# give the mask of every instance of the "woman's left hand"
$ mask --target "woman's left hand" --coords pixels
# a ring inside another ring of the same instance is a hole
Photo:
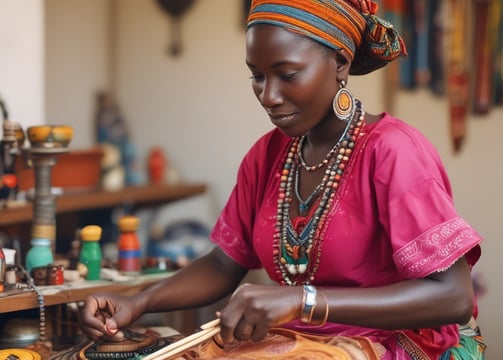
[[[303,290],[301,286],[272,286],[260,285],[244,284],[239,286],[230,299],[226,307],[220,312],[221,336],[224,343],[232,343],[235,339],[242,340],[250,340],[258,341],[265,337],[272,326],[278,325],[298,318],[302,302]]]

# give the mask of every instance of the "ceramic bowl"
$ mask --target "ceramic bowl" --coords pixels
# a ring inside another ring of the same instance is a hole
[[[28,139],[32,147],[39,148],[58,148],[67,147],[73,137],[73,128],[69,126],[63,125],[40,125],[30,127],[26,130]]]
[[[10,347],[22,348],[35,343],[39,337],[39,319],[21,318],[13,318],[5,322],[3,331],[0,338],[0,348],[2,349]]]

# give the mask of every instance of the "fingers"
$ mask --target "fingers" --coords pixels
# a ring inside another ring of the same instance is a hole
[[[253,334],[252,332],[251,340],[255,341],[259,341],[265,338],[269,331],[269,326],[260,325],[256,325]]]
[[[237,340],[244,341],[254,340],[252,341],[259,341],[265,338],[269,331],[269,327],[264,323],[256,323],[248,321],[243,317],[242,317],[234,328],[224,325],[225,322],[221,320],[221,329],[220,336],[222,340],[225,344],[231,344]]]
[[[84,305],[81,310],[80,319],[82,331],[89,337],[94,340],[104,337],[107,338],[121,339],[120,324],[120,311],[117,311],[117,304],[106,296],[93,295],[86,298]]]
[[[111,316],[109,314],[105,314],[100,308],[99,301],[94,297],[88,297],[85,302],[81,310],[80,315],[80,321],[81,327],[83,331],[89,338],[94,339],[98,339],[108,333],[105,326],[106,318]]]
[[[234,342],[235,340],[234,334],[234,330],[236,325],[232,320],[230,317],[224,315],[223,312],[217,312],[217,317],[220,318],[220,327],[221,331],[220,332],[220,336],[222,340],[225,344],[230,344]]]
[[[254,301],[256,294],[251,285],[247,284],[243,284],[237,288],[231,297],[228,304],[220,313],[221,337],[224,343],[229,344],[237,340],[244,341],[259,337],[256,333],[256,329],[259,324],[262,312],[257,307],[256,301]]]
[[[270,327],[286,323],[297,318],[299,309],[302,301],[302,287],[288,287],[266,286],[246,284],[241,284],[236,290],[231,297],[227,305],[220,313],[221,327],[221,339],[227,344],[232,343],[235,339],[242,340],[251,340],[258,341],[263,339],[268,334]]]
[[[108,335],[113,336],[115,336],[119,331],[119,329],[117,323],[114,318],[107,318],[105,321],[105,330],[106,330]]]
[[[231,344],[237,340],[244,341],[252,340],[257,341],[261,340],[268,334],[269,328],[269,322],[260,317],[253,317],[248,320],[244,312],[233,312],[227,307],[221,312],[217,313],[217,315],[220,319],[220,325],[221,329],[220,336],[222,340],[225,344]]]
[[[244,318],[241,318],[241,319],[236,327],[234,331],[234,337],[238,339],[243,341],[250,340],[255,330],[255,325],[247,322]]]
[[[120,342],[124,341],[126,337],[123,331],[118,330],[118,331],[115,332],[114,335],[109,336],[105,337],[107,338],[107,340],[114,342]]]

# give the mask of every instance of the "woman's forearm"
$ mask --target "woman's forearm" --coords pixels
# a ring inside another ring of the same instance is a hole
[[[349,288],[345,289],[337,288],[320,288],[327,298],[329,305],[329,314],[328,321],[366,327],[386,329],[430,328],[453,323],[466,323],[472,314],[473,306],[473,292],[467,263],[463,258],[444,272],[440,272],[424,279],[410,280],[384,287],[368,288]]]
[[[152,312],[164,312],[204,306],[214,302],[232,293],[246,274],[247,270],[243,268],[229,258],[220,250],[216,248],[208,254],[200,258],[195,260],[186,267],[179,270],[175,274],[145,290],[135,296],[135,301],[141,308],[143,313]]]

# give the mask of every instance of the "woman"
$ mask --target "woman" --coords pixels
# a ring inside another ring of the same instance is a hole
[[[365,113],[362,105],[346,88],[349,74],[366,74],[407,53],[403,42],[391,26],[374,15],[377,7],[372,1],[345,0],[315,1],[252,1],[246,36],[246,63],[250,70],[253,91],[276,128],[259,139],[244,158],[238,173],[237,183],[211,234],[215,249],[166,280],[132,297],[104,294],[88,297],[82,313],[82,328],[92,338],[111,336],[146,312],[169,311],[206,305],[233,293],[220,315],[222,341],[229,343],[235,340],[262,340],[273,325],[308,333],[367,337],[385,348],[384,359],[437,358],[450,356],[450,350],[459,343],[458,324],[467,324],[476,310],[470,272],[480,255],[480,236],[456,212],[447,175],[435,149],[417,130],[386,113],[375,115]],[[239,284],[249,269],[264,268],[272,279],[282,286]]]

